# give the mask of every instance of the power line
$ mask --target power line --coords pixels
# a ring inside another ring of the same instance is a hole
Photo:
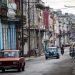
[[[71,8],[75,8],[75,6],[72,6],[64,5],[64,7]]]

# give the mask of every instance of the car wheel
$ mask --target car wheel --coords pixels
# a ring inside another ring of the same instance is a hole
[[[59,59],[59,56],[55,57],[58,59]]]
[[[2,72],[5,72],[5,69],[3,67]]]
[[[45,59],[47,60],[48,58],[46,55]]]

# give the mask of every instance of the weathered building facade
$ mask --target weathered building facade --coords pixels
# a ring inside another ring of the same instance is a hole
[[[16,28],[15,22],[16,21],[11,19],[14,18],[15,14],[14,10],[16,10],[16,5],[14,1],[8,0],[2,0],[1,3],[2,4],[1,7],[1,24],[0,25],[1,29],[1,33],[2,35],[0,37],[2,38],[1,41],[2,39],[1,46],[2,44],[2,49],[16,49],[16,30],[15,26]],[[11,7],[12,5],[13,9]]]

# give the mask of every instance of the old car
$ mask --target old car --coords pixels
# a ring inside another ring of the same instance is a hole
[[[52,58],[52,57],[56,57],[58,59],[60,57],[59,52],[57,47],[48,47],[45,51],[45,59]]]
[[[20,55],[21,54],[19,50],[4,50],[0,51],[0,71],[1,69],[3,73],[5,70],[6,69],[17,69],[20,73],[20,71],[24,71],[25,67],[25,58]]]

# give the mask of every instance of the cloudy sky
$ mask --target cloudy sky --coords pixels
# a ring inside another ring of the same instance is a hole
[[[60,9],[64,12],[62,13],[66,12],[75,14],[75,4],[75,0],[43,0],[41,1],[46,2],[44,3],[52,8],[56,9]],[[71,6],[69,7],[64,7],[66,6]],[[72,7],[73,5],[74,7]]]

